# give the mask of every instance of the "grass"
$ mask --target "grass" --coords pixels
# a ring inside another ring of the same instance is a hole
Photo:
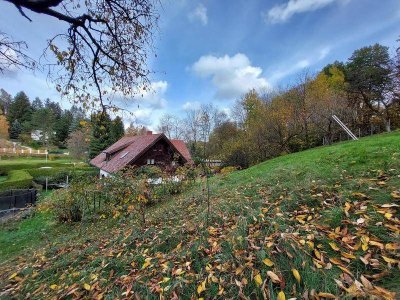
[[[389,300],[396,296],[383,289],[399,293],[399,219],[398,206],[386,207],[381,205],[396,202],[400,184],[400,133],[396,132],[318,148],[276,158],[245,170],[211,178],[211,213],[208,217],[204,183],[177,197],[148,208],[146,226],[141,226],[134,215],[69,225],[55,223],[50,212],[40,210],[31,218],[0,230],[2,252],[0,268],[0,288],[8,289],[7,295],[14,298],[72,297],[113,299],[125,296],[154,299],[160,298],[160,294],[167,299],[176,295],[180,298],[237,298],[243,295],[249,298],[261,298],[265,295],[274,300],[282,290],[287,298],[300,297],[305,293],[330,293],[338,297],[361,298],[376,294]],[[352,288],[351,279],[360,281],[361,274],[369,279],[374,287]],[[368,257],[369,252],[374,260],[365,265],[359,257]],[[292,269],[297,269],[301,276],[300,284],[293,275]],[[262,261],[268,257],[275,265],[268,266]],[[279,277],[279,282],[270,279],[271,271]],[[339,280],[347,289],[347,293],[333,280]],[[389,264],[383,257],[393,260]],[[366,237],[371,241],[364,244]]]

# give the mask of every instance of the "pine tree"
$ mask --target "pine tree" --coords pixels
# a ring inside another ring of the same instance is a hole
[[[124,125],[121,118],[118,116],[112,121],[111,128],[111,139],[112,143],[114,143],[124,136],[125,132],[124,127]]]
[[[92,114],[91,119],[91,125],[92,125],[90,142],[89,147],[89,158],[93,158],[112,144],[111,131],[111,120],[110,116],[106,113],[100,112],[102,113]]]
[[[13,124],[16,119],[19,123],[22,127],[25,124],[29,123],[31,121],[32,111],[31,105],[29,99],[25,93],[23,92],[19,92],[14,98],[12,102],[9,106],[9,110],[7,116],[7,118],[10,124]]]
[[[9,129],[9,133],[10,139],[18,139],[19,136],[22,131],[22,127],[19,121],[16,118]]]

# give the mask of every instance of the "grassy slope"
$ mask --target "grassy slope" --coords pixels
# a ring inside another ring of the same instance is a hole
[[[158,298],[161,291],[168,299],[175,294],[182,298],[198,297],[213,298],[237,297],[241,294],[251,298],[267,295],[274,299],[281,290],[289,297],[299,297],[305,293],[312,295],[324,292],[343,296],[344,292],[333,279],[339,279],[350,294],[357,297],[375,293],[384,296],[385,290],[361,288],[357,290],[352,282],[355,278],[367,286],[362,274],[374,284],[399,293],[400,272],[398,268],[400,223],[398,207],[381,207],[385,204],[398,202],[400,182],[400,133],[397,132],[302,152],[277,158],[225,177],[216,177],[211,180],[211,214],[206,224],[207,206],[200,186],[177,199],[149,208],[146,228],[140,228],[132,217],[73,225],[56,225],[40,212],[33,218],[0,230],[0,243],[8,242],[6,236],[18,235],[21,245],[27,245],[30,236],[36,237],[32,256],[15,256],[30,251],[17,245],[8,249],[0,269],[1,281],[8,290],[7,294],[37,298],[68,295],[113,298],[125,293]],[[297,284],[291,269],[299,270],[301,282]],[[267,257],[275,264],[270,267],[262,262]],[[270,279],[271,270],[280,278],[274,282]],[[43,222],[42,227],[34,222]]]

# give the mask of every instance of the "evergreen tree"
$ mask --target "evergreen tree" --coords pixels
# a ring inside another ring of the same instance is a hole
[[[19,136],[22,131],[22,127],[18,119],[14,120],[14,121],[9,129],[9,133],[10,139],[18,139]]]
[[[73,121],[73,117],[72,113],[68,110],[64,110],[60,118],[56,120],[54,125],[55,137],[55,143],[60,147],[64,147],[66,146],[66,142],[71,131],[71,126]]]
[[[99,112],[101,113],[92,114],[91,119],[91,135],[89,147],[89,158],[93,158],[112,144],[111,131],[111,119],[109,115],[104,112]]]
[[[121,118],[118,115],[112,122],[111,126],[111,130],[110,134],[112,143],[114,143],[124,136],[125,132],[124,127],[124,125]]]
[[[35,111],[36,111],[43,108],[43,106],[44,108],[43,103],[40,98],[36,97],[32,102],[32,110]]]
[[[32,116],[31,127],[32,129],[37,130],[41,132],[41,142],[46,145],[48,145],[51,140],[53,139],[54,135],[55,116],[51,110],[47,108],[43,108],[34,112]]]
[[[18,120],[21,126],[25,127],[25,124],[29,123],[31,120],[32,112],[32,108],[29,99],[25,93],[21,91],[14,98],[12,102],[9,107],[9,112],[8,110],[7,118],[10,124],[13,124],[15,120]],[[26,126],[27,130],[30,126]]]

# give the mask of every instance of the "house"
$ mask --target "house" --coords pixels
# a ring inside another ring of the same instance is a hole
[[[44,138],[45,141],[48,141],[49,137],[47,133],[43,134],[44,133],[40,130],[33,130],[31,133],[31,139],[35,141],[40,141]],[[55,133],[57,132],[53,132],[53,135],[57,134]]]
[[[131,136],[127,136],[123,137],[90,161],[92,165],[100,169],[100,176],[108,176],[121,170],[129,166],[135,166],[154,165],[168,171],[187,163],[192,164],[191,154],[185,144],[182,140],[169,140],[163,133],[159,134],[154,134],[149,130],[145,135]]]

